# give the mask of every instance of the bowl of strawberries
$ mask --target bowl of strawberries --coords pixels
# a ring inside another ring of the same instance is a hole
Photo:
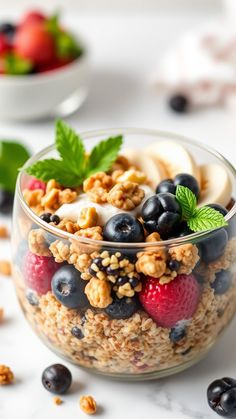
[[[33,10],[26,13],[17,23],[7,22],[0,23],[0,117],[5,119],[22,120],[28,120],[39,119],[57,115],[68,114],[76,110],[82,103],[87,95],[88,69],[87,51],[83,43],[78,36],[68,30],[61,24],[58,14],[49,16],[40,11]]]

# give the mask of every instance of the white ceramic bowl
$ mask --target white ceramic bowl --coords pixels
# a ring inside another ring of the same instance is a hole
[[[22,121],[32,120],[65,115],[73,112],[80,106],[86,97],[87,93],[88,77],[89,70],[87,53],[86,52],[80,57],[71,63],[61,68],[47,72],[29,75],[16,76],[4,75],[0,75],[0,118]]]

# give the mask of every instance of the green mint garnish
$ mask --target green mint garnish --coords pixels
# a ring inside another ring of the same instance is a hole
[[[219,212],[211,207],[205,206],[197,208],[197,201],[196,197],[190,189],[184,186],[178,185],[176,192],[176,198],[180,205],[182,210],[182,218],[186,221],[188,226],[193,232],[197,232],[209,230],[223,227],[229,225],[225,220],[223,215]]]
[[[86,154],[83,142],[79,135],[63,121],[59,120],[56,123],[56,141],[55,139],[56,148],[59,153],[61,158],[60,160],[52,159],[41,160],[26,169],[26,173],[46,182],[53,178],[62,185],[68,187],[77,187],[81,185],[85,179],[94,174],[101,171],[108,171],[116,159],[122,144],[122,136],[112,137],[97,144],[92,150],[89,156]]]
[[[62,59],[72,58],[76,58],[80,56],[83,52],[82,47],[71,33],[67,31],[63,31],[60,25],[59,18],[59,13],[57,13],[52,16],[46,21],[46,27],[49,32],[53,35],[55,41],[57,52],[58,57]]]
[[[28,74],[32,71],[33,67],[33,65],[31,61],[27,59],[24,59],[12,53],[5,55],[4,62],[4,66],[6,73],[6,74],[13,75],[23,75]]]
[[[0,140],[0,186],[1,188],[10,192],[14,192],[15,188],[16,179],[18,174],[18,168],[21,167],[30,156],[29,152],[24,146],[17,142],[12,142],[8,141]]]

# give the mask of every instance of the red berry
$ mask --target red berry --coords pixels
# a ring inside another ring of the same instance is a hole
[[[7,53],[10,49],[10,47],[7,40],[6,36],[4,34],[0,34],[0,55]]]
[[[46,17],[42,12],[35,10],[29,11],[31,12],[26,13],[22,20],[20,24],[21,27],[28,25],[33,25],[38,23],[42,23],[45,22],[46,18]]]
[[[40,295],[45,294],[51,290],[51,281],[54,274],[61,266],[61,264],[56,263],[53,257],[38,256],[33,253],[29,251],[26,255],[23,264],[23,272],[27,286],[31,289],[35,291]]]
[[[139,294],[140,301],[146,311],[159,326],[170,328],[175,326],[178,321],[190,319],[196,311],[200,297],[200,287],[194,275],[178,275],[175,279],[167,284],[161,285],[158,279],[147,277],[144,281],[142,290]]]
[[[41,190],[46,191],[46,184],[44,182],[34,178],[32,178],[29,182],[28,186],[26,187],[30,190],[43,189]]]
[[[55,59],[55,61],[51,63],[38,67],[38,71],[41,72],[47,72],[59,69],[66,66],[66,65],[71,64],[74,60],[75,59],[71,59],[63,60]]]
[[[17,32],[15,40],[15,53],[21,57],[32,61],[36,67],[53,61],[56,53],[55,50],[55,44],[53,36],[49,33],[43,25],[39,24],[24,26]]]

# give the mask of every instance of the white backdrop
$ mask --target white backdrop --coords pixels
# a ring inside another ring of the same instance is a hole
[[[118,12],[124,12],[135,13],[139,11],[147,12],[151,11],[170,10],[174,10],[177,12],[204,10],[208,11],[212,9],[219,8],[223,0],[6,0],[0,0],[1,13],[8,9],[13,8],[22,9],[33,5],[36,6],[44,7],[49,10],[58,7],[62,8],[71,12],[73,11],[100,13],[117,11]]]

